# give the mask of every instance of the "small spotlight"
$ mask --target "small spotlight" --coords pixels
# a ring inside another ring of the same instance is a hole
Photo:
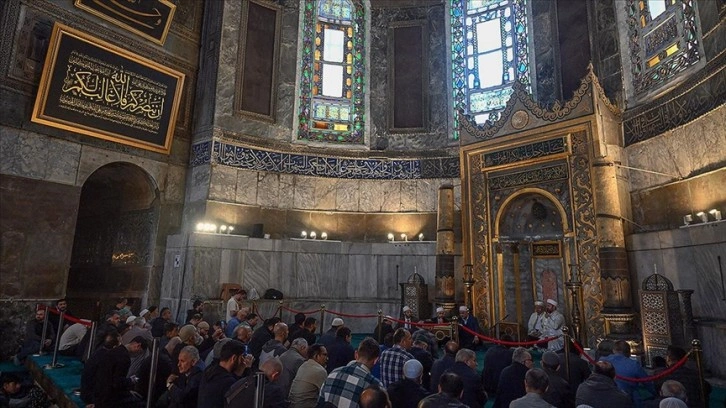
[[[708,222],[708,217],[706,213],[702,211],[696,214],[697,217],[704,223]]]
[[[708,212],[713,216],[713,217],[715,221],[720,221],[722,218],[721,213],[720,211],[716,209],[713,209]]]
[[[391,242],[395,240],[394,234],[392,233],[388,233],[387,237],[390,242],[391,240]]]
[[[227,230],[229,235],[230,234],[232,233],[233,230],[234,232],[234,228],[233,226],[229,226]]]
[[[205,227],[205,224],[200,222],[196,226],[196,230],[199,231],[203,231]]]
[[[418,239],[419,241],[423,241],[424,239],[424,235],[423,233],[419,233],[418,235]]]
[[[225,233],[227,230],[227,226],[225,225],[221,225],[220,227],[220,231],[221,233]]]
[[[407,234],[403,233],[402,233],[400,237],[401,237],[401,240],[406,241],[407,241]]]
[[[306,231],[302,231],[301,233],[301,237],[302,239],[306,239],[308,235]]]
[[[689,224],[693,222],[693,218],[691,214],[687,214],[689,215],[685,215],[683,218],[684,225],[686,226],[691,225]]]
[[[317,235],[315,231],[311,231],[310,234],[310,238],[314,240],[315,238],[316,240]]]
[[[217,228],[216,224],[211,224],[207,225],[209,226],[209,231],[212,232],[216,232],[217,230]]]
[[[328,236],[329,235],[325,232],[322,232],[321,235],[321,239],[326,240],[327,240]]]

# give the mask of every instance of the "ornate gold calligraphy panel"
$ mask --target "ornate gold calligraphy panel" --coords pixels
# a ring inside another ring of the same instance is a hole
[[[177,6],[168,0],[75,0],[75,6],[108,21],[161,45],[164,43]]]
[[[169,153],[185,75],[64,25],[56,23],[51,36],[49,49],[31,121],[59,128],[163,153]]]

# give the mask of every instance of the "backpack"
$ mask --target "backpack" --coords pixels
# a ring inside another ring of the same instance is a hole
[[[278,300],[283,299],[283,293],[278,290],[274,289],[267,289],[263,297],[265,299],[273,299]]]

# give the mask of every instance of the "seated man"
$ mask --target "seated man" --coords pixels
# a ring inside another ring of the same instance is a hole
[[[180,351],[178,359],[178,374],[170,374],[167,378],[167,385],[169,401],[168,408],[175,408],[196,407],[198,395],[202,374],[202,369],[197,366],[200,357],[197,349],[193,346],[187,345]]]
[[[260,369],[264,374],[264,383],[263,408],[285,408],[288,406],[285,400],[286,399],[278,383],[279,376],[283,368],[279,358],[271,358],[261,364]],[[257,385],[257,376],[250,375],[239,380],[232,385],[225,395],[226,406],[235,407],[253,407]]]
[[[595,364],[593,373],[578,388],[576,394],[576,406],[583,405],[588,405],[594,408],[608,408],[613,407],[630,408],[634,407],[633,403],[629,396],[618,388],[614,380],[616,374],[612,364],[606,361],[600,361]]]
[[[35,385],[30,386],[23,383],[19,376],[11,373],[2,376],[2,388],[0,391],[0,407],[5,408],[45,407],[50,405],[48,398],[41,388]]]
[[[553,408],[555,407],[543,399],[543,396],[548,387],[549,382],[547,374],[541,369],[535,368],[528,370],[525,376],[525,385],[526,395],[511,402],[509,406],[511,408]]]
[[[46,311],[44,309],[40,309],[35,312],[35,318],[27,323],[25,333],[23,344],[17,358],[21,363],[25,361],[26,357],[32,354],[40,352],[41,342],[43,347],[43,351],[52,351],[53,340],[55,337],[55,331],[51,324],[47,324],[46,329],[45,338],[43,338],[43,329]]]

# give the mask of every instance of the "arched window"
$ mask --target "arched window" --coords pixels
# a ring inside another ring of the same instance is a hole
[[[530,65],[528,47],[527,0],[451,0],[450,6],[452,38],[452,62],[454,112],[461,110],[474,117],[477,123],[481,124],[488,120],[496,121],[513,91],[511,86],[516,79],[531,90]],[[458,138],[459,123],[455,113],[454,137]]]
[[[297,138],[301,140],[347,144],[364,144],[364,87],[365,49],[364,44],[365,32],[365,11],[362,0],[304,0],[303,6],[302,53]]]
[[[634,99],[647,94],[701,60],[700,31],[697,24],[696,2],[692,0],[627,0],[625,7],[627,26],[627,42],[629,49],[630,68],[627,73],[630,80],[628,95]],[[629,65],[624,60],[624,66]]]

